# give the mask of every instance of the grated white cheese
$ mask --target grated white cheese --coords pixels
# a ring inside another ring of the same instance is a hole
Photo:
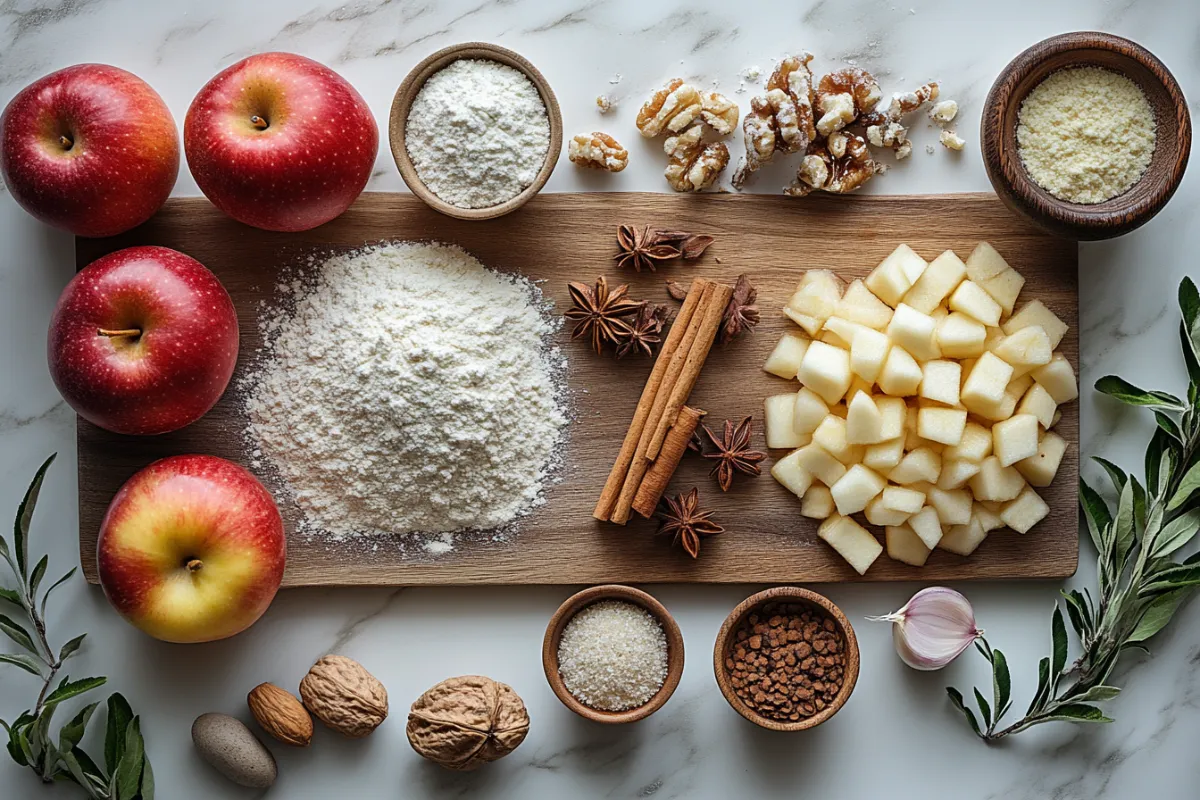
[[[627,601],[604,600],[588,606],[576,614],[565,626],[559,645],[559,671],[565,685],[574,697],[590,707],[607,711],[621,711],[642,706],[658,692],[667,677],[667,640],[660,624],[648,611]]]
[[[1029,93],[1019,111],[1017,132],[1018,152],[1028,174],[1039,186],[1060,199],[1083,204],[1097,204],[1124,193],[1142,177],[1155,150],[1156,128],[1153,110],[1141,89],[1126,76],[1095,67],[1081,67],[1053,73]]]

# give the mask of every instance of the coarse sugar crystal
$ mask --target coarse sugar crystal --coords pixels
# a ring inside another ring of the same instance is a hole
[[[645,609],[628,601],[604,600],[587,606],[572,617],[563,630],[558,651],[559,671],[565,685],[574,697],[587,706],[606,711],[622,711],[642,706],[656,694],[666,680],[668,656],[667,639],[660,623]]]

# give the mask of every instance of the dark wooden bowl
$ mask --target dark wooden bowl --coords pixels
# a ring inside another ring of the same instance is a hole
[[[842,708],[854,690],[859,672],[860,652],[854,631],[849,621],[835,604],[824,596],[802,588],[785,586],[765,590],[751,596],[734,608],[721,627],[715,642],[713,658],[715,676],[720,689],[730,706],[745,719],[769,730],[791,732],[813,728],[828,720]],[[824,612],[832,617],[844,639],[846,662],[841,692],[825,709],[810,717],[793,722],[782,722],[761,715],[743,703],[732,687],[724,660],[732,646],[736,630],[745,616],[768,602],[779,602],[806,605]]]
[[[471,220],[491,219],[512,212],[523,205],[541,190],[556,166],[562,147],[562,122],[560,108],[547,80],[531,63],[515,52],[493,44],[481,42],[468,42],[444,48],[424,59],[406,76],[394,96],[389,119],[389,137],[392,154],[403,179],[413,193],[435,210],[455,218]],[[423,183],[409,157],[406,145],[406,125],[412,103],[428,78],[452,62],[462,59],[477,59],[494,61],[513,67],[527,76],[536,87],[546,108],[550,129],[550,140],[545,162],[532,183],[516,196],[500,204],[484,208],[462,208],[442,200]]]
[[[550,687],[565,706],[584,718],[600,723],[615,724],[634,722],[648,717],[664,705],[678,686],[684,668],[684,643],[678,624],[664,606],[646,592],[627,586],[614,584],[597,586],[581,591],[567,599],[558,609],[549,622],[543,642],[542,658],[545,674]],[[558,655],[562,633],[570,619],[587,606],[603,600],[627,601],[642,607],[658,620],[666,636],[668,651],[667,675],[661,689],[642,706],[618,712],[606,711],[590,707],[577,700],[566,687],[559,672]]]
[[[1191,121],[1185,97],[1171,72],[1156,56],[1130,40],[1099,32],[1074,32],[1051,37],[1022,52],[999,75],[988,94],[981,123],[981,148],[987,173],[1000,198],[1014,210],[1055,235],[1077,240],[1095,240],[1116,237],[1138,228],[1157,214],[1177,190],[1187,165],[1191,143]],[[1025,170],[1018,153],[1016,134],[1018,112],[1027,94],[1053,72],[1069,68],[1096,66],[1125,75],[1141,88],[1154,111],[1157,130],[1155,150],[1145,174],[1133,187],[1116,197],[1098,204],[1078,204],[1058,199],[1037,185]]]

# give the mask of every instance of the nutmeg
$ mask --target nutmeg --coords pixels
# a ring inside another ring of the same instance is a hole
[[[313,733],[313,723],[310,714],[296,697],[282,688],[270,683],[263,683],[251,690],[247,697],[247,702],[252,714],[260,726],[273,737],[286,744],[305,748],[310,744]]]
[[[449,769],[467,771],[504,757],[520,745],[528,734],[529,718],[524,702],[509,686],[482,676],[463,676],[445,680],[428,690],[415,701],[411,707],[406,730],[411,745],[418,754]]]
[[[361,738],[370,734],[386,719],[388,712],[388,699],[385,687],[358,662],[340,655],[327,655],[316,662],[300,684],[300,694],[305,707],[326,726],[350,738]]]

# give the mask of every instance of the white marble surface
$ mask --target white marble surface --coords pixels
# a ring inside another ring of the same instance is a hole
[[[723,797],[1194,798],[1197,793],[1196,741],[1200,738],[1200,609],[1192,607],[1155,643],[1153,659],[1133,658],[1130,688],[1111,707],[1118,724],[1101,728],[1047,727],[992,749],[975,742],[945,700],[942,686],[987,679],[979,658],[967,657],[940,674],[916,674],[893,657],[886,627],[857,624],[865,662],[853,699],[834,721],[807,735],[774,736],[744,723],[727,707],[714,684],[709,659],[714,635],[726,612],[754,587],[657,587],[652,589],[677,616],[689,648],[689,665],[671,704],[643,724],[612,729],[584,723],[558,704],[542,677],[538,651],[546,620],[571,588],[286,591],[252,631],[222,643],[185,647],[153,642],[117,619],[98,590],[75,581],[60,594],[50,617],[54,637],[93,632],[72,672],[108,675],[142,713],[162,798],[253,797],[218,778],[193,753],[187,731],[196,714],[217,709],[247,717],[244,692],[264,679],[293,687],[314,658],[334,650],[362,660],[391,690],[393,717],[370,739],[351,743],[321,730],[309,751],[274,747],[282,775],[271,796],[288,798],[363,797]],[[632,133],[632,118],[641,99],[664,79],[679,73],[735,93],[741,71],[803,46],[817,54],[820,69],[851,60],[878,72],[887,91],[935,77],[964,107],[959,128],[969,141],[962,155],[923,152],[934,132],[920,128],[914,158],[869,189],[881,192],[944,192],[988,190],[976,143],[980,105],[994,75],[1017,51],[1048,35],[1075,29],[1102,29],[1135,38],[1167,62],[1200,113],[1200,8],[1191,0],[970,3],[801,0],[793,3],[483,0],[436,2],[287,0],[138,2],[123,0],[6,0],[0,3],[0,103],[42,73],[81,61],[108,62],[132,70],[158,88],[180,122],[194,93],[215,72],[246,54],[272,49],[293,50],[327,62],[356,85],[384,124],[393,89],[418,59],[447,44],[480,38],[513,47],[538,65],[557,90],[568,132],[608,128],[632,145],[632,167],[615,179],[577,172],[563,159],[548,190],[662,190],[661,157]],[[36,465],[51,451],[60,452],[35,523],[35,548],[48,548],[59,570],[77,561],[74,422],[49,381],[44,359],[45,327],[54,300],[72,273],[72,241],[23,214],[7,195],[0,198],[0,519],[8,519]],[[1200,251],[1200,167],[1194,167],[1171,205],[1153,223],[1119,241],[1081,247],[1082,384],[1114,370],[1136,382],[1179,392],[1184,383],[1176,337],[1175,286]],[[515,755],[476,774],[457,775],[420,761],[404,741],[404,712],[413,698],[443,676],[481,671],[514,686],[531,708],[533,731]],[[1048,650],[1048,619],[1059,585],[1008,583],[966,586],[991,640],[1010,654],[1018,703],[1031,692],[1036,660]],[[1083,451],[1137,466],[1150,422],[1083,394]],[[843,585],[827,590],[853,620],[898,607],[915,587]],[[0,757],[0,797],[75,796],[69,788],[47,789]],[[36,691],[29,675],[0,671],[0,715],[11,719]],[[403,185],[385,147],[370,189],[397,190]],[[619,114],[601,120],[592,102],[603,91],[621,99]],[[1091,547],[1086,545],[1076,585],[1092,582]],[[185,168],[175,192],[197,193]],[[758,181],[761,192],[780,186],[782,173]]]

